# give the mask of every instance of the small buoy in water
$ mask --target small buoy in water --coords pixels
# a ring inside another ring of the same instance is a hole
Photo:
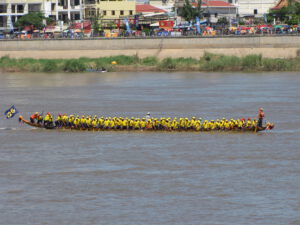
[[[116,65],[118,63],[116,61],[112,61],[111,63],[112,65]]]

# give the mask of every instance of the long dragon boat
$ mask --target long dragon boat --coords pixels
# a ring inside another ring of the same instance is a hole
[[[258,132],[266,130],[271,130],[276,126],[272,123],[268,123],[260,127],[256,126],[239,128],[236,127],[228,129],[213,129],[215,130],[208,129],[204,129],[196,130],[192,129],[186,130],[182,129],[170,130],[166,129],[160,130],[152,129],[154,128],[148,129],[146,128],[142,130],[149,131],[186,131],[199,132],[218,131],[223,132],[221,131],[226,131],[247,132]],[[45,125],[42,123],[33,123],[28,120],[27,120],[23,118],[25,117],[21,116],[19,118],[19,122],[24,123],[30,126],[38,128],[46,129],[50,129],[71,130],[92,131],[109,131],[113,130],[120,131],[127,130],[125,131],[130,131],[130,129],[111,129],[97,128],[91,127],[87,128],[87,127],[66,126],[55,126],[54,124],[50,125]],[[136,131],[136,128],[132,130]]]

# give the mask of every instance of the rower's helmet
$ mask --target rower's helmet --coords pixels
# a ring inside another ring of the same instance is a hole
[[[148,112],[147,115],[150,115],[150,112]]]
[[[262,108],[258,109],[261,111],[264,111],[264,109]]]

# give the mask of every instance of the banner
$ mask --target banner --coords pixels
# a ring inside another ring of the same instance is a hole
[[[201,34],[200,21],[199,17],[196,17],[196,22],[195,26],[196,24],[197,33],[200,34]]]
[[[159,28],[166,29],[173,29],[174,25],[174,21],[159,21]]]

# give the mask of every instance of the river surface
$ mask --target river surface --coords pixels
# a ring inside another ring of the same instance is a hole
[[[138,224],[197,225],[250,224],[275,225],[300,224],[300,73],[232,73],[148,73],[23,74],[0,74],[0,98],[2,115],[0,121],[0,225],[45,224],[58,225],[94,224],[133,225]],[[259,107],[264,107],[267,120],[276,123],[275,130],[259,133],[248,133],[136,132],[96,132],[41,130],[18,124],[17,117],[6,121],[2,113],[13,104],[26,119],[35,111],[43,112],[112,116],[144,116],[148,111],[157,117],[187,117],[196,116],[204,119],[254,117]]]

